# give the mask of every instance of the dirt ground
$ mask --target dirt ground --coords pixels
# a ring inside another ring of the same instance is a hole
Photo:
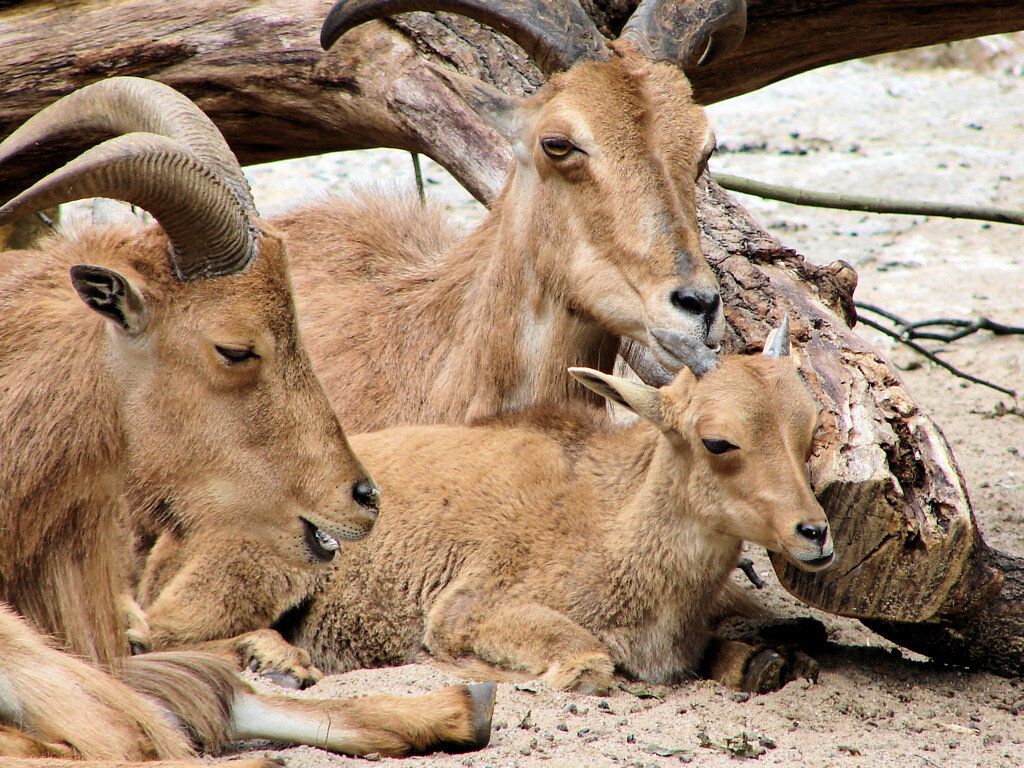
[[[830,631],[817,684],[795,683],[778,692],[751,698],[703,681],[670,688],[625,683],[607,699],[557,692],[533,684],[501,684],[491,747],[471,755],[409,758],[408,766],[671,766],[681,762],[722,767],[742,758],[788,767],[803,766],[1023,766],[1024,754],[1024,686],[1021,681],[939,666],[895,648],[854,621],[820,614],[792,599],[780,588],[762,554],[752,552],[769,584],[760,594],[782,616],[816,616]],[[813,72],[710,108],[721,148],[712,169],[805,188],[1016,207],[1024,207],[1024,90],[1020,37],[841,65]],[[858,300],[879,305],[910,319],[982,317],[1024,327],[1024,230],[1010,225],[851,213],[796,207],[744,197],[740,200],[784,242],[818,263],[844,258],[859,271]],[[1008,397],[957,378],[867,328],[863,333],[901,369],[908,385],[946,433],[966,475],[982,534],[995,547],[1024,556],[1024,421]],[[266,213],[309,193],[311,183],[341,191],[354,182],[394,178],[399,186],[411,184],[411,162],[405,153],[382,151],[329,156],[251,169],[260,206]],[[1024,337],[980,333],[949,345],[927,343],[948,362],[1006,387],[1024,390]],[[426,692],[453,680],[430,667],[411,666],[331,676],[303,695],[328,696],[380,691]],[[457,218],[471,223],[483,213],[439,168],[426,164],[428,192],[450,203]],[[307,747],[270,751],[295,768],[364,763]]]

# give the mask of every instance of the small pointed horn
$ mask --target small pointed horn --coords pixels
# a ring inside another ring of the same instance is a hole
[[[678,368],[688,367],[698,379],[709,371],[721,364],[721,360],[714,351],[702,344],[695,343],[687,336],[676,331],[655,328],[651,329],[650,334],[669,356],[679,362]]]
[[[736,49],[744,39],[746,28],[746,0],[643,0],[625,25],[619,39],[629,40],[646,56],[654,61],[664,60],[687,66],[697,53],[703,51],[699,64],[704,65],[723,58]]]
[[[788,318],[788,314],[784,315],[779,327],[770,331],[766,340],[763,352],[764,355],[777,358],[789,356],[790,352],[790,327]]]
[[[470,17],[509,37],[523,49],[545,75],[570,68],[577,60],[591,58],[608,59],[611,51],[596,26],[579,5],[569,0],[440,0],[433,2],[418,2],[414,0],[337,0],[329,12],[321,29],[321,45],[326,51],[347,31],[363,23],[379,18],[414,11],[443,11]]]
[[[38,182],[0,208],[0,224],[46,207],[88,197],[107,197],[135,204],[149,211],[160,222],[172,245],[171,258],[182,281],[235,273],[244,269],[256,254],[257,234],[239,200],[223,179],[195,157],[190,150],[175,140],[149,133],[134,133],[109,140],[88,150],[77,158]]]
[[[179,141],[226,181],[249,213],[255,213],[255,203],[237,160],[213,122],[184,95],[162,83],[135,77],[115,77],[88,85],[60,99],[34,115],[0,144],[0,165],[26,150],[73,138],[77,135],[101,134],[105,138],[135,132],[153,133]]]

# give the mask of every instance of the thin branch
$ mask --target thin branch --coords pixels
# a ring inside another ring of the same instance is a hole
[[[980,317],[974,320],[954,319],[941,319],[927,320],[903,324],[902,336],[911,339],[917,338],[952,342],[982,330],[987,330],[997,336],[1012,335],[1024,335],[1024,327],[1018,327],[1001,324],[984,317]],[[947,334],[935,332],[921,332],[917,329],[942,325],[961,329]]]
[[[1015,391],[976,377],[960,370],[951,365],[913,341],[903,336],[900,332],[887,328],[879,323],[861,315],[858,317],[858,321],[892,338],[917,352],[936,364],[944,368],[954,375],[977,384],[991,388],[1009,396],[1016,401],[1017,395]],[[862,306],[858,304],[858,308],[867,308]]]
[[[878,213],[919,215],[980,220],[1024,226],[1024,212],[1012,209],[951,203],[940,203],[924,201],[906,201],[883,199],[874,197],[795,189],[787,186],[771,184],[717,172],[711,175],[719,185],[726,189],[767,199],[777,200],[797,205]]]

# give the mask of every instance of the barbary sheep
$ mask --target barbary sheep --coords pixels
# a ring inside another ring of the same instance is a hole
[[[504,672],[535,676],[554,687],[601,693],[610,687],[613,669],[652,683],[673,683],[701,668],[722,681],[747,690],[773,689],[784,681],[783,659],[772,651],[725,641],[709,644],[709,617],[745,540],[783,554],[800,568],[817,571],[832,562],[833,550],[827,520],[810,487],[806,468],[818,412],[789,355],[788,325],[775,335],[764,355],[719,357],[672,331],[652,332],[684,369],[670,385],[657,389],[587,369],[570,369],[577,380],[642,417],[634,426],[614,425],[601,410],[543,406],[462,426],[409,426],[353,437],[353,445],[371,465],[384,493],[380,515],[371,536],[349,549],[297,619],[293,638],[326,670],[403,663],[423,648],[435,659],[467,666],[470,674],[486,676]]]
[[[239,170],[230,183],[221,167],[238,169],[220,134],[185,116],[195,107],[172,89],[129,77],[92,85],[36,116],[0,145],[0,161],[39,139],[81,129],[74,116],[103,104],[109,132],[131,131],[92,148],[0,208],[0,222],[64,201],[96,195],[127,200],[149,210],[160,223],[143,231],[127,228],[90,229],[44,242],[38,251],[8,251],[0,261],[0,635],[0,755],[116,760],[181,759],[192,753],[187,732],[205,748],[216,749],[228,738],[259,735],[320,745],[341,751],[401,754],[450,742],[469,748],[486,742],[492,691],[457,686],[419,698],[302,702],[254,694],[218,657],[194,653],[124,660],[128,647],[119,597],[125,590],[132,510],[124,496],[133,482],[165,501],[161,524],[184,529],[213,522],[259,541],[290,567],[315,574],[331,559],[341,540],[362,539],[374,525],[379,492],[345,437],[302,346],[294,309],[284,240],[258,219]],[[176,119],[182,131],[170,136],[156,134]],[[155,114],[138,110],[139,101],[160,103]]]

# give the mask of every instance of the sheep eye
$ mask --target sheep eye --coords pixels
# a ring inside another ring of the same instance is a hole
[[[577,149],[569,140],[561,137],[550,137],[541,140],[541,145],[543,150],[548,157],[555,160],[560,160],[565,158]]]
[[[713,454],[720,455],[738,448],[737,446],[723,439],[710,438],[708,439],[703,439],[702,441],[706,449]]]
[[[258,359],[259,356],[250,348],[240,348],[224,347],[219,345],[215,345],[216,350],[226,362],[233,365],[241,363],[251,359]]]

